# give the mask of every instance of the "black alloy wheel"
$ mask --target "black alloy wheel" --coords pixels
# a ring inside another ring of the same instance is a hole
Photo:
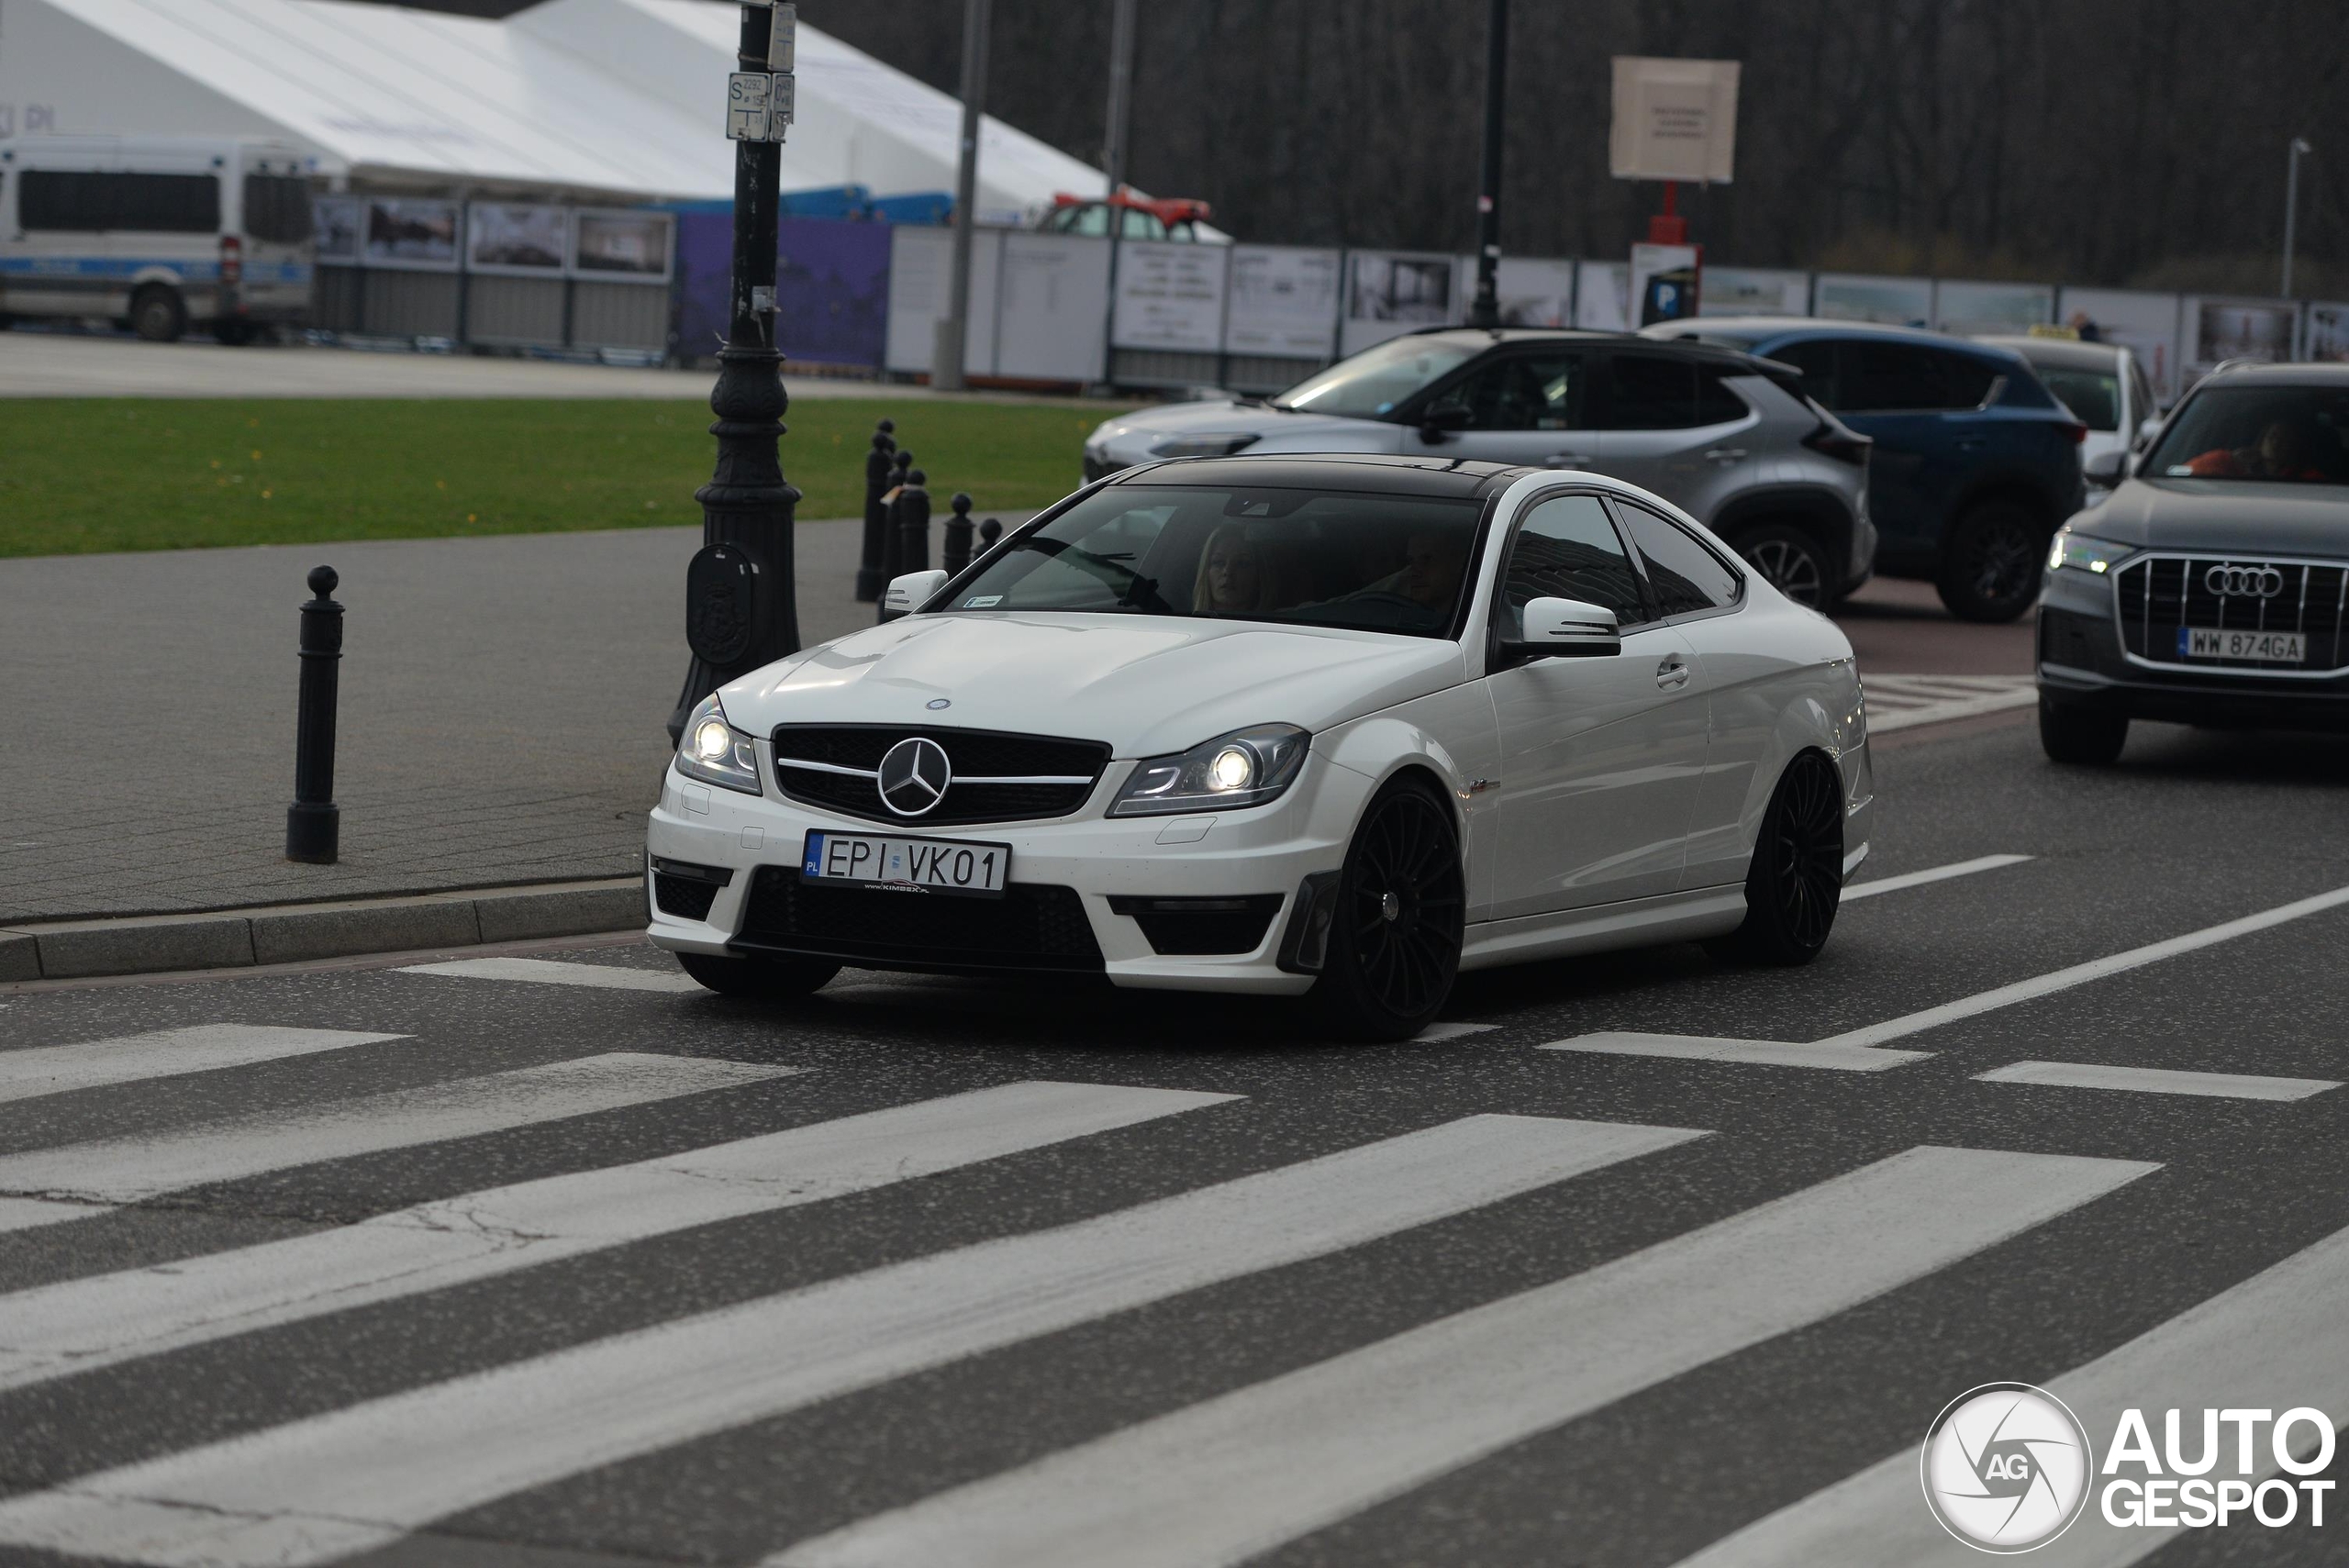
[[[159,284],[150,284],[139,288],[131,301],[130,325],[139,337],[149,341],[162,342],[177,341],[184,333],[187,322],[186,311],[178,295],[168,287]]]
[[[1736,932],[1711,944],[1717,957],[1778,965],[1795,965],[1810,962],[1826,944],[1839,907],[1844,851],[1842,787],[1837,767],[1817,751],[1798,755],[1780,779],[1758,837],[1746,884],[1747,917]]]
[[[1767,524],[1739,533],[1735,545],[1741,556],[1777,590],[1790,599],[1808,607],[1825,610],[1835,599],[1830,565],[1818,543],[1801,529],[1784,524]]]
[[[1945,542],[1936,586],[1945,606],[1961,619],[2001,624],[2018,618],[2037,597],[2047,536],[2029,509],[2014,502],[1992,501],[1977,506],[1957,520]]]
[[[830,981],[841,967],[837,962],[809,957],[741,958],[678,951],[676,957],[685,973],[706,988],[728,996],[758,1000],[785,1000],[807,996]]]
[[[1456,974],[1464,928],[1464,882],[1457,834],[1449,809],[1426,787],[1406,780],[1391,785],[1374,801],[1352,840],[1340,880],[1326,967],[1312,994],[1330,1029],[1343,1038],[1389,1041],[1409,1039],[1432,1021],[1447,998]]]

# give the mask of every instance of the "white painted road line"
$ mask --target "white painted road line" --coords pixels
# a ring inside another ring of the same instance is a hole
[[[2036,703],[2035,683],[2032,676],[1934,676],[1894,674],[1863,676],[1870,733],[1884,733],[2031,706]]]
[[[73,1481],[60,1488],[0,1501],[0,1541],[152,1564],[297,1568],[381,1546],[436,1519],[531,1487],[1217,1283],[1354,1246],[1702,1136],[1690,1130],[1507,1116],[1477,1116],[1049,1230],[990,1241],[685,1318]]]
[[[1416,1043],[1438,1043],[1496,1030],[1503,1026],[1485,1023],[1464,1022],[1437,1022],[1425,1027],[1414,1039]]]
[[[2105,1064],[2026,1061],[1974,1075],[1978,1081],[2274,1101],[2297,1101],[2342,1086],[2339,1081],[2187,1071],[2162,1070]]]
[[[167,1192],[318,1162],[473,1136],[773,1079],[802,1070],[661,1054],[616,1052],[462,1079],[439,1084],[232,1118],[170,1132],[67,1145],[0,1157],[0,1192],[129,1204]]]
[[[74,1044],[0,1051],[0,1104],[77,1090],[217,1070],[408,1038],[405,1035],[251,1025],[217,1024],[172,1029]]]
[[[406,966],[394,972],[459,978],[555,984],[583,987],[676,993],[698,992],[704,988],[682,972],[510,957],[468,959]]]
[[[1849,885],[1842,888],[1839,903],[1845,904],[1875,895],[2030,862],[2034,858],[2030,855],[2001,853]]]
[[[1875,1049],[1888,1042],[2128,972],[2132,970],[2349,905],[2349,887],[2343,887],[2198,930],[2062,969],[1803,1045],[1620,1032],[1593,1034],[1552,1043],[1542,1048],[1803,1066],[1853,1068],[1848,1048]],[[1911,1062],[1934,1053],[1906,1051],[1882,1053]]]
[[[1850,1308],[2086,1204],[2156,1168],[2139,1162],[1926,1147],[1908,1151],[1573,1277],[1469,1310],[821,1537],[768,1560],[773,1568],[1205,1568],[1246,1560],[1687,1371]],[[1891,1556],[1812,1560],[1893,1563]]]
[[[1616,1031],[1594,1033],[1546,1043],[1536,1049],[1607,1054],[1736,1062],[1860,1072],[1883,1072],[1935,1053],[1856,1047],[1828,1042],[1809,1044]]]
[[[2349,1231],[2343,1229],[2049,1384],[2081,1420],[2099,1451],[2108,1449],[2124,1408],[2144,1410],[2159,1442],[2166,1409],[2187,1411],[2190,1445],[2200,1441],[2192,1413],[2204,1409],[2264,1409],[2278,1413],[2304,1406],[2337,1415],[2349,1406]],[[1899,1564],[1903,1568],[1965,1568],[1984,1559],[1941,1529],[1920,1497],[1918,1446],[1910,1443],[1881,1462],[1724,1538],[1683,1562],[1679,1568],[1810,1568],[1828,1563]],[[2061,1541],[2032,1556],[2065,1568],[2124,1568],[2196,1531],[2109,1525],[2097,1503],[2105,1478],[2098,1476],[2088,1507]],[[2260,1478],[2277,1473],[2269,1430],[2257,1429],[2251,1449]],[[2225,1457],[2210,1479],[2240,1477],[2232,1428],[2221,1427]],[[2325,1526],[2337,1529],[2340,1497],[2329,1497]],[[2143,1479],[2143,1472],[2132,1463],[2121,1473]],[[1919,1443],[1930,1413],[1919,1414]]]
[[[907,1105],[601,1170],[552,1177],[419,1206],[346,1227],[146,1269],[74,1279],[0,1297],[0,1388],[13,1387],[243,1332],[437,1289],[747,1215],[815,1203],[1228,1101],[1238,1095],[1030,1081]]]
[[[31,1198],[0,1197],[0,1233],[26,1229],[112,1212],[111,1206],[60,1202]]]

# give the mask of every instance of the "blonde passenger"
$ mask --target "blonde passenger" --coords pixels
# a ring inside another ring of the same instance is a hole
[[[1202,553],[1191,599],[1194,615],[1261,614],[1279,607],[1279,595],[1275,566],[1264,546],[1249,538],[1243,525],[1225,524],[1214,531]]]

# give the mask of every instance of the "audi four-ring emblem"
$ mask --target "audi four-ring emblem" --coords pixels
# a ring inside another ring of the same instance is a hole
[[[952,780],[950,760],[941,746],[926,737],[912,737],[894,744],[884,756],[879,766],[877,783],[881,799],[890,811],[902,817],[918,817],[930,812],[942,800]]]
[[[2205,587],[2215,595],[2272,597],[2281,593],[2285,585],[2284,574],[2274,566],[2213,565],[2205,574]]]

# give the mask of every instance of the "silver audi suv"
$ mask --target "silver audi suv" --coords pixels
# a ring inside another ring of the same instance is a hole
[[[1877,539],[1866,507],[1870,439],[1853,431],[1803,394],[1795,369],[1709,344],[1648,341],[1615,334],[1565,330],[1438,328],[1390,339],[1332,365],[1275,396],[1167,404],[1107,419],[1085,443],[1087,480],[1160,458],[1241,453],[1390,453],[1595,472],[1628,481],[1671,500],[1727,540],[1788,597],[1823,609],[1867,580]]]
[[[2141,458],[2109,452],[2090,464],[2089,478],[2118,485],[2107,501],[2073,517],[2052,542],[2038,618],[2038,679],[2043,749],[2057,762],[2103,764],[2120,755],[2132,718],[2207,726],[2349,730],[2349,364],[2295,364],[2222,369],[2195,385]]]

